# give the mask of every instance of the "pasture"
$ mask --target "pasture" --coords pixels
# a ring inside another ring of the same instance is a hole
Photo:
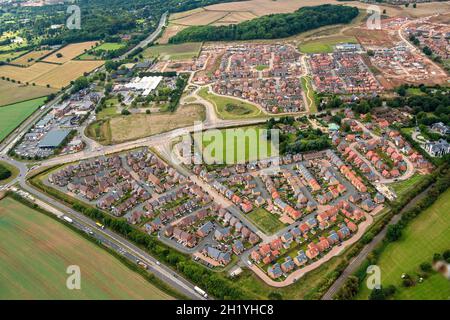
[[[423,212],[417,217],[403,230],[403,234],[400,240],[387,245],[376,264],[382,269],[382,286],[394,285],[398,288],[393,298],[402,300],[407,299],[418,300],[429,299],[446,300],[450,295],[450,287],[447,280],[441,275],[434,273],[422,283],[417,282],[413,287],[405,288],[401,285],[401,276],[404,272],[408,274],[417,281],[417,274],[420,270],[419,267],[421,263],[426,262],[431,263],[434,253],[441,253],[446,250],[450,249],[450,190],[446,190],[432,206]],[[370,293],[369,289],[363,285],[358,296],[359,299],[366,299]]]
[[[94,244],[88,241],[68,228],[39,212],[35,211],[8,197],[0,201],[0,249],[2,256],[0,263],[0,299],[139,299],[155,299],[166,300],[172,298],[154,286],[138,274],[132,271],[112,256]],[[66,286],[67,275],[66,270],[69,265],[76,265],[80,267],[81,275],[81,290],[68,290]]]
[[[26,51],[11,51],[13,52],[0,53],[0,61],[3,61],[8,62],[13,60],[22,55],[26,53]]]
[[[55,52],[51,55],[45,58],[43,61],[51,63],[62,64],[67,62],[77,57],[95,47],[99,43],[95,41],[89,41],[87,42],[77,43],[68,45]],[[59,58],[58,55],[63,55]]]
[[[26,66],[30,66],[43,57],[50,54],[53,50],[35,50],[23,55],[16,59],[11,62],[12,63],[17,65]]]
[[[4,80],[0,80],[0,106],[12,104],[19,102],[33,99],[46,96],[52,93],[56,93],[55,89],[38,86],[27,85],[14,83]]]
[[[5,138],[12,132],[25,120],[39,108],[43,105],[46,98],[38,98],[38,99],[26,101],[6,106],[0,107],[0,142]]]
[[[202,46],[202,43],[183,43],[185,44],[168,45],[164,45],[152,46],[146,49],[143,53],[144,58],[152,58],[159,57],[163,60],[188,60],[194,58],[198,56]]]

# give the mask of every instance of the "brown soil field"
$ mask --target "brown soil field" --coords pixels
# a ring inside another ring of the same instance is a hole
[[[0,80],[0,106],[12,104],[23,101],[41,97],[45,96],[56,91],[55,89],[43,87],[42,86],[22,85],[12,83],[8,81]]]
[[[156,42],[159,44],[166,44],[168,43],[170,38],[174,36],[179,32],[186,28],[187,28],[187,26],[177,25],[178,24],[169,23],[169,24],[165,29],[162,35]]]
[[[237,24],[244,21],[251,20],[258,17],[254,13],[250,12],[231,12],[224,17],[213,24],[214,25],[219,26],[217,25],[222,25]]]
[[[449,13],[441,14],[437,16],[435,16],[429,19],[429,22],[433,23],[444,24],[450,25],[450,11]]]
[[[49,72],[58,67],[57,65],[53,64],[38,62],[29,67],[25,68],[18,67],[6,65],[0,67],[0,77],[4,76],[8,78],[13,79],[17,81],[21,81],[23,83],[28,82],[31,84],[33,80],[48,72]]]
[[[86,42],[70,44],[63,48],[57,51],[48,57],[43,60],[47,62],[54,63],[62,64],[77,57],[82,54],[86,51],[96,46],[98,42],[94,41]],[[59,53],[63,54],[61,58],[58,58],[57,55]]]
[[[343,34],[356,37],[359,43],[365,47],[376,46],[392,47],[394,44],[400,40],[396,32],[390,32],[386,30],[371,30],[359,27],[355,27],[344,31]]]
[[[84,75],[84,73],[89,73],[105,63],[102,61],[70,61],[57,67],[35,79],[36,84],[45,86],[48,84],[54,88],[61,88],[66,86],[70,84],[70,82]]]
[[[192,10],[181,12],[175,13],[171,15],[170,14],[169,21],[170,21],[183,18],[190,15],[200,12],[204,11],[206,9],[202,8],[197,8]]]
[[[36,61],[52,52],[52,50],[44,50],[36,51],[36,50],[28,53],[12,61],[11,63],[18,65],[27,66],[29,66],[35,63]]]
[[[124,116],[113,117],[109,123],[111,130],[111,138],[113,143],[117,143],[142,138],[148,136],[157,134],[179,128],[189,126],[194,124],[194,121],[200,121],[204,119],[205,115],[204,107],[200,105],[188,105],[184,106],[180,106],[175,113],[169,113],[139,114]]]

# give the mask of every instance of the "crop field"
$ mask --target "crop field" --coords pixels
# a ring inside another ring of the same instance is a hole
[[[180,19],[172,20],[171,19],[172,23],[175,23],[181,25],[189,26],[204,25],[208,25],[220,20],[221,19],[228,15],[228,13],[229,12],[204,10],[197,13],[192,14]]]
[[[304,43],[300,44],[300,51],[307,54],[318,53],[332,53],[335,45],[342,43],[358,43],[357,38],[350,36],[332,36],[321,39],[317,40],[307,41]]]
[[[45,86],[48,84],[54,88],[61,88],[69,85],[71,81],[76,79],[84,75],[84,73],[89,73],[105,63],[102,61],[70,61],[53,69],[32,81],[36,83],[36,84]]]
[[[54,89],[40,86],[36,86],[13,83],[5,80],[0,80],[0,106],[13,104],[19,102],[37,98],[46,96],[52,93],[54,93],[57,91]]]
[[[53,63],[62,64],[67,62],[77,57],[96,46],[97,42],[95,41],[88,41],[90,42],[85,42],[73,44],[70,44],[59,50],[55,52],[51,55],[44,59],[43,61]],[[63,56],[59,58],[57,56],[59,53]]]
[[[431,263],[434,253],[441,253],[446,250],[450,249],[450,190],[446,190],[432,206],[423,212],[417,217],[403,230],[403,234],[401,239],[395,242],[389,244],[381,254],[377,264],[382,270],[382,286],[395,285],[397,289],[393,299],[409,299],[416,300],[429,299],[446,300],[450,295],[450,287],[448,281],[444,277],[439,274],[433,273],[422,283],[417,282],[413,287],[405,288],[401,285],[401,274],[406,273],[417,280],[417,275],[421,263],[426,262]],[[366,300],[370,292],[364,284],[357,298]]]
[[[261,117],[264,116],[263,112],[256,106],[252,104],[248,103],[232,98],[219,96],[212,93],[208,92],[208,88],[204,88],[198,92],[199,96],[213,104],[219,117],[226,120]]]
[[[0,107],[0,142],[5,138],[12,132],[25,120],[35,111],[41,106],[43,105],[46,98],[38,98],[38,99],[26,101],[6,106]]]
[[[16,59],[11,62],[14,64],[24,66],[29,66],[33,64],[38,60],[45,56],[50,54],[53,50],[35,50],[23,55]]]
[[[277,150],[267,139],[260,127],[251,126],[238,129],[209,130],[205,132],[200,136],[199,133],[193,136],[198,145],[202,145],[203,149],[203,156],[205,161],[210,164],[217,163],[224,163],[231,162],[232,164],[258,160],[273,156],[277,156]]]
[[[186,43],[182,44],[170,45],[164,45],[154,46],[147,48],[143,53],[144,58],[154,58],[159,56],[163,60],[186,60],[194,58],[198,56],[202,46],[202,43]]]
[[[119,261],[109,254],[59,223],[41,213],[37,212],[10,198],[4,198],[0,203],[0,249],[2,256],[0,263],[0,299],[133,299],[171,299],[171,297],[146,281],[143,277],[129,269]],[[81,275],[81,290],[67,290],[66,285],[67,275],[66,270],[69,265],[76,265],[80,267]]]
[[[168,43],[170,38],[174,36],[179,32],[188,27],[186,26],[185,26],[174,24],[170,22],[166,28],[165,28],[163,33],[162,35],[157,41],[158,44],[166,44]]]
[[[0,67],[0,76],[3,77],[3,76],[17,81],[21,81],[23,83],[29,82],[31,84],[35,79],[52,70],[58,67],[58,65],[45,63],[41,62],[38,62],[29,67],[25,68],[18,67],[14,66],[5,65]]]

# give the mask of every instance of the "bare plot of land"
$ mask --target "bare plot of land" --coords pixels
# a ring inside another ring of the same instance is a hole
[[[175,20],[187,17],[188,16],[192,15],[196,13],[201,12],[205,10],[204,8],[197,8],[192,10],[176,13],[170,15],[169,21]]]
[[[159,57],[163,60],[183,60],[190,59],[194,58],[198,56],[201,49],[202,43],[183,43],[185,44],[170,45],[166,45],[154,46],[147,48],[143,53],[144,58],[150,58]]]
[[[52,52],[52,50],[36,50],[28,53],[12,61],[13,64],[25,66],[29,66],[33,64],[38,60],[44,57]]]
[[[73,44],[70,44],[59,50],[43,60],[44,61],[54,63],[62,64],[77,57],[82,54],[96,46],[98,42],[92,41],[88,41],[90,42],[85,42]],[[61,57],[57,57],[60,53]]]
[[[220,25],[238,24],[238,23],[253,19],[259,17],[252,12],[247,12],[243,11],[241,12],[229,12],[226,16],[214,23],[212,24],[217,26]]]
[[[4,77],[12,79],[17,81],[21,81],[22,83],[31,82],[35,79],[52,70],[58,67],[57,65],[53,64],[38,62],[29,67],[25,68],[18,67],[14,66],[6,65],[0,67],[0,77]]]
[[[170,38],[174,36],[179,32],[187,28],[187,26],[179,25],[171,23],[169,23],[169,24],[165,29],[162,35],[157,41],[157,43],[162,44],[166,44],[168,43]]]
[[[38,85],[44,86],[49,85],[54,88],[61,88],[69,85],[71,81],[76,79],[84,75],[84,73],[89,73],[105,63],[102,61],[70,61],[57,67],[35,79],[34,82]]]
[[[175,113],[138,114],[126,116],[113,117],[110,122],[112,142],[117,143],[140,138],[187,126],[193,125],[195,121],[202,121],[205,117],[205,111],[203,106],[199,105],[189,105],[185,106],[180,106]]]
[[[371,30],[359,27],[355,27],[344,31],[343,33],[346,35],[353,36],[357,38],[360,44],[366,47],[374,46],[383,47],[391,47],[400,40],[396,32],[385,30]]]
[[[12,104],[23,101],[45,96],[50,94],[56,92],[56,90],[51,88],[42,87],[42,86],[23,85],[16,84],[8,81],[0,80],[0,106]]]

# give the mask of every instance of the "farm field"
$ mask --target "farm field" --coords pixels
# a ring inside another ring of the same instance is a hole
[[[67,62],[79,56],[89,50],[93,48],[98,43],[95,41],[88,41],[90,42],[85,42],[73,44],[70,44],[59,50],[55,52],[51,55],[44,59],[43,61],[53,63],[62,64]],[[62,53],[62,57],[58,58],[57,55]]]
[[[41,87],[43,86],[21,85],[17,84],[4,80],[0,80],[0,106],[7,105],[36,98],[43,97],[56,92],[56,90],[51,88]]]
[[[170,38],[174,36],[179,32],[188,27],[186,26],[179,25],[169,22],[168,26],[165,28],[163,33],[160,38],[159,38],[155,41],[159,44],[166,44],[168,43]]]
[[[13,131],[36,110],[43,105],[46,98],[38,98],[38,99],[26,101],[6,106],[0,107],[0,141],[7,137]]]
[[[102,50],[107,51],[111,51],[123,48],[126,45],[122,43],[117,43],[105,42],[91,50],[93,51],[97,51]]]
[[[17,81],[21,81],[23,83],[29,82],[31,84],[35,79],[52,70],[59,66],[55,64],[51,64],[40,62],[38,62],[29,67],[24,68],[13,66],[8,65],[0,66],[0,76],[12,79]]]
[[[445,300],[450,296],[450,287],[447,280],[442,276],[434,273],[422,283],[416,283],[414,287],[407,288],[401,287],[401,274],[406,273],[415,278],[419,270],[420,263],[427,262],[431,263],[434,253],[441,253],[450,248],[450,239],[448,235],[450,234],[450,190],[446,190],[432,206],[423,212],[410,223],[403,231],[402,238],[396,242],[388,244],[378,260],[377,265],[381,268],[382,276],[382,285],[385,286],[393,284],[398,288],[393,298],[397,300],[401,299],[424,300],[430,299]],[[366,299],[371,292],[363,285],[357,299]]]
[[[302,53],[310,54],[315,53],[332,53],[335,45],[342,43],[358,43],[357,38],[350,36],[333,36],[327,37],[322,39],[309,41],[301,44],[299,48]]]
[[[273,234],[278,231],[284,228],[285,226],[278,218],[276,215],[272,214],[266,210],[262,208],[258,208],[246,215],[247,219],[248,218],[265,233],[269,235]]]
[[[15,59],[25,53],[27,51],[16,51],[12,52],[0,53],[0,61],[10,61]]]
[[[208,88],[204,88],[198,92],[199,96],[213,104],[219,117],[226,120],[261,117],[264,116],[263,112],[255,105],[231,98],[219,96],[208,92]]]
[[[13,61],[11,62],[14,64],[24,66],[29,66],[35,63],[36,61],[52,52],[52,50],[35,50],[21,56]]]
[[[100,122],[95,122],[87,128],[87,135],[103,144],[119,143],[132,140],[146,137],[186,126],[193,125],[195,121],[203,121],[205,117],[205,111],[203,106],[192,104],[185,106],[180,106],[175,113],[156,113],[148,114],[142,113],[125,116],[120,115],[114,116],[109,119],[104,120]]]
[[[39,212],[35,211],[8,197],[0,201],[0,249],[2,256],[0,263],[0,298],[5,299],[172,299],[168,295],[155,287],[138,274],[130,270],[115,258],[61,224]],[[81,272],[81,290],[67,290],[66,285],[66,268],[70,265],[79,265]]]
[[[84,75],[84,73],[89,73],[105,63],[102,61],[70,61],[55,68],[35,79],[34,82],[39,85],[45,85],[49,84],[52,88],[60,88],[65,87],[70,84],[71,81],[76,79]]]
[[[251,126],[237,129],[223,129],[219,131],[214,130],[206,131],[200,136],[197,134],[193,136],[196,142],[203,147],[203,156],[205,161],[210,164],[219,163],[226,163],[228,158],[231,163],[240,163],[257,160],[259,158],[264,158],[277,155],[277,151],[267,139],[263,135],[263,131],[259,127]],[[216,143],[216,138],[220,140]],[[254,139],[258,141],[255,143]],[[234,158],[230,159],[234,155]]]
[[[186,43],[182,44],[170,45],[164,45],[154,46],[147,48],[143,53],[144,58],[154,58],[160,56],[164,60],[186,60],[194,58],[198,56],[202,46],[202,43]]]

